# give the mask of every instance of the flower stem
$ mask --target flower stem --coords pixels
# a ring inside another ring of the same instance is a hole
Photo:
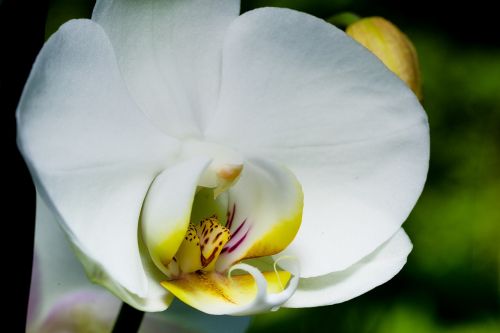
[[[140,326],[144,315],[144,312],[138,310],[123,302],[114,326],[112,332],[113,333],[134,333],[138,332]]]

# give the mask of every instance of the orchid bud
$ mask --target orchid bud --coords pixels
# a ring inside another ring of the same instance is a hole
[[[398,29],[395,25],[383,18],[379,17],[368,17],[360,20],[348,26],[346,30],[346,33],[373,53],[393,72],[408,85],[420,100],[422,99],[421,82],[419,66],[417,54],[414,46],[405,34]]]

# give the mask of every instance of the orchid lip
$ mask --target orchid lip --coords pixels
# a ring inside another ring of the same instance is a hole
[[[226,227],[221,225],[215,215],[201,221],[196,225],[190,224],[188,231],[179,251],[170,263],[177,268],[177,274],[173,274],[169,279],[162,281],[161,285],[174,295],[189,304],[208,313],[216,314],[229,313],[235,315],[247,315],[267,311],[275,311],[292,296],[298,286],[299,275],[298,261],[291,272],[277,269],[277,262],[287,257],[276,260],[273,267],[274,271],[263,271],[244,262],[237,262],[224,272],[215,271],[215,263],[220,255],[224,252],[232,252],[244,242],[250,229],[247,217],[237,227],[232,235],[227,227],[234,219],[237,204],[233,204],[232,209],[227,215]],[[178,267],[196,267],[190,271],[179,270]],[[195,262],[194,266],[184,262],[185,260]],[[242,271],[243,274],[233,275],[236,270]],[[207,259],[204,252],[210,253]],[[232,237],[239,234],[239,238]],[[233,244],[227,246],[232,240]],[[231,227],[235,227],[234,223]]]
[[[179,299],[205,312],[215,314],[224,314],[243,315],[265,311],[275,311],[294,293],[298,285],[299,272],[296,268],[292,272],[285,270],[278,271],[274,264],[274,270],[263,271],[259,268],[247,264],[244,257],[229,257],[250,240],[249,235],[256,220],[255,217],[242,215],[246,208],[233,201],[230,205],[228,196],[224,214],[214,214],[196,221],[201,210],[207,211],[207,200],[216,206],[216,200],[223,201],[222,197],[218,199],[209,195],[214,189],[204,188],[198,190],[197,197],[193,202],[192,211],[196,213],[190,219],[190,223],[184,239],[172,260],[167,266],[167,279],[161,282],[162,286]],[[221,265],[217,267],[216,263],[221,256],[227,261],[231,261],[229,266]],[[218,216],[222,216],[226,219],[219,220]],[[237,270],[242,273],[233,274]]]

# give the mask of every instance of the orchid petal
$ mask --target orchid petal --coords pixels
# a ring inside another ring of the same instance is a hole
[[[65,298],[69,301],[87,300],[93,302],[103,302],[105,318],[112,319],[111,325],[118,312],[119,306],[119,300],[113,297],[100,287],[91,284],[85,275],[85,273],[73,252],[66,236],[57,221],[56,217],[39,195],[37,198],[35,249],[35,253],[32,280],[30,292],[30,314],[27,325],[27,332],[39,332],[41,327],[46,327],[48,332],[53,325],[64,324],[64,318],[55,318],[64,312],[63,306],[56,305],[62,302],[66,305]],[[143,308],[165,307],[165,290],[159,286],[159,280],[155,280],[152,275],[148,275],[149,283],[156,288],[149,288],[149,294],[141,300],[132,294],[118,294],[119,297],[126,300],[135,306]]]
[[[228,192],[229,196],[230,218],[226,226],[230,229],[232,238],[226,245],[216,264],[216,270],[225,271],[234,263],[243,259],[266,256],[281,252],[290,244],[297,233],[301,224],[303,201],[303,195],[301,187],[294,175],[287,169],[267,160],[259,159],[248,159],[245,163],[240,179]]]
[[[237,264],[232,268],[245,271],[249,274],[226,276],[216,272],[200,272],[183,275],[177,279],[161,282],[164,287],[185,303],[201,311],[211,314],[247,315],[271,310],[278,307],[290,297],[297,286],[299,280],[297,276],[291,279],[291,274],[286,271],[266,272],[262,273],[257,269],[246,264]]]
[[[92,286],[86,277],[81,265],[75,256],[62,230],[58,224],[55,216],[39,196],[37,196],[35,243],[33,270],[29,304],[30,310],[27,329],[29,332],[39,325],[42,320],[48,316],[51,309],[55,302],[66,293],[79,288],[92,288]],[[97,286],[93,289],[99,289]]]
[[[222,0],[208,1],[204,0],[188,1],[123,0],[125,1],[99,0],[94,9],[92,18],[104,27],[114,46],[120,67],[131,93],[144,112],[159,126],[168,133],[180,137],[199,136],[209,116],[213,111],[217,100],[220,77],[221,52],[224,35],[228,26],[239,14],[239,0]]]
[[[308,307],[328,305],[344,302],[360,295],[386,282],[395,276],[403,267],[412,248],[411,242],[402,228],[396,234],[372,253],[344,271],[335,272],[321,276],[309,278],[301,278],[297,289],[293,296],[284,305],[284,307]]]
[[[129,97],[115,60],[112,47],[104,31],[94,22],[87,20],[66,22],[46,43],[36,61],[25,88],[17,111],[18,127],[18,143],[31,171],[41,196],[55,214],[78,254],[90,279],[108,287],[118,295],[130,295],[125,300],[139,308],[152,311],[166,309],[169,300],[150,303],[147,299],[153,287],[148,281],[151,268],[142,260],[137,237],[139,216],[143,200],[154,177],[174,159],[179,149],[177,140],[168,137],[151,125]]]
[[[144,201],[141,218],[143,238],[153,261],[160,270],[169,275],[167,266],[174,257],[186,234],[190,221],[193,202],[199,179],[211,160],[204,158],[194,158],[187,161],[182,162],[163,171],[153,182]]]
[[[373,55],[332,25],[306,14],[285,9],[265,8],[245,13],[233,22],[227,33],[223,53],[222,81],[218,109],[205,133],[208,140],[237,147],[243,152],[273,159],[289,167],[301,183],[306,194],[302,226],[297,236],[285,253],[297,257],[301,263],[301,274],[305,277],[317,276],[345,269],[372,252],[395,233],[407,217],[422,190],[428,168],[429,142],[427,118],[415,95]],[[328,260],[317,253],[329,254]]]

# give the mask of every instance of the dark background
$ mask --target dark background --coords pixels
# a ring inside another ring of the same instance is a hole
[[[343,11],[351,11],[363,16],[383,16],[399,26],[413,41],[419,54],[423,80],[424,106],[429,116],[431,131],[431,163],[427,185],[417,206],[404,226],[414,244],[414,249],[403,271],[388,283],[354,300],[338,305],[308,309],[281,310],[276,313],[255,316],[249,332],[472,332],[500,332],[500,274],[500,49],[498,13],[488,1],[476,1],[463,4],[432,1],[304,0],[242,1],[243,10],[264,6],[278,6],[298,9],[326,19]],[[16,1],[4,0],[1,4],[1,79],[0,83],[3,143],[8,156],[3,160],[4,172],[4,223],[4,267],[14,274],[8,285],[18,296],[11,301],[15,321],[21,324],[24,319],[24,305],[28,282],[32,247],[34,212],[34,191],[29,175],[15,147],[15,123],[14,114],[20,92],[36,53],[42,42],[64,22],[70,18],[90,16],[94,2],[88,0]]]

